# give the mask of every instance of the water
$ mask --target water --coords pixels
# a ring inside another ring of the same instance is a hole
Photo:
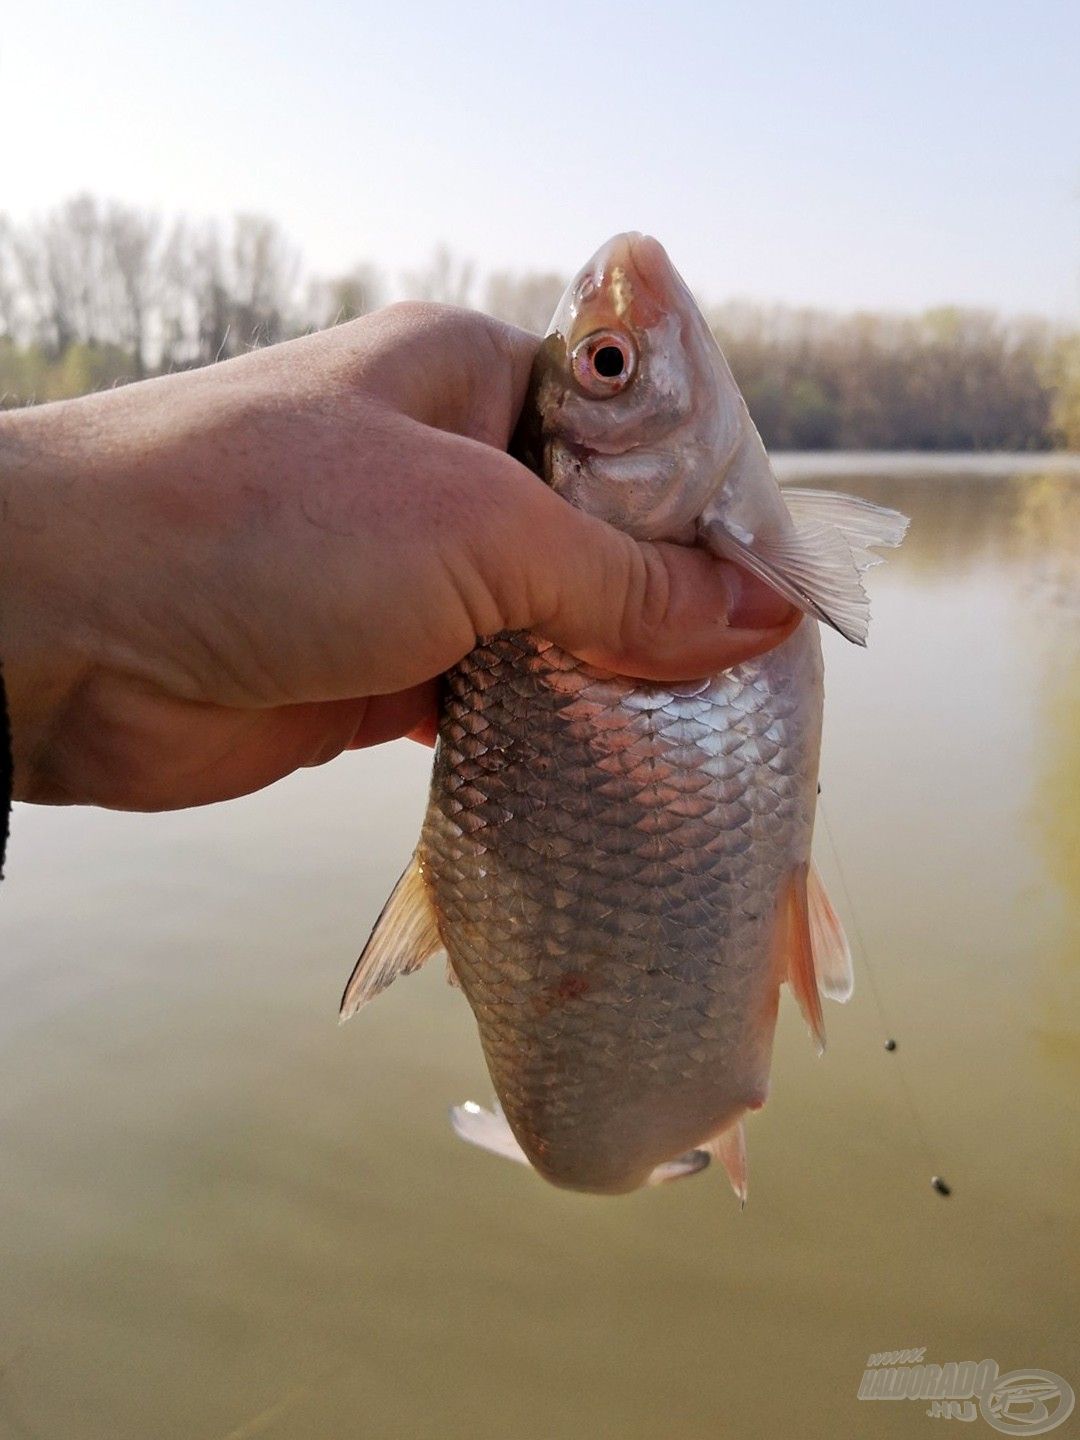
[[[856,1391],[869,1352],[926,1345],[928,1361],[996,1358],[1003,1371],[1026,1365],[1058,1371],[1080,1389],[1076,1296],[1080,1024],[1080,485],[1066,475],[876,472],[843,483],[913,514],[910,541],[873,579],[874,624],[866,653],[829,638],[824,800],[881,1004],[860,955],[853,1003],[827,1007],[830,1051],[818,1061],[788,995],[781,1006],[772,1099],[750,1123],[751,1196],[742,1215],[720,1173],[619,1200],[571,1196],[455,1141],[445,1119],[449,1102],[490,1095],[470,1014],[437,965],[398,985],[348,1028],[335,1026],[336,1001],[357,949],[412,847],[424,801],[427,755],[407,744],[353,756],[230,806],[159,818],[19,808],[0,905],[0,1436],[5,1440],[457,1440],[580,1440],[584,1437],[930,1436],[924,1404],[858,1402]],[[937,1170],[954,1186],[949,1200],[930,1189]],[[835,861],[823,846],[822,871],[838,890]]]

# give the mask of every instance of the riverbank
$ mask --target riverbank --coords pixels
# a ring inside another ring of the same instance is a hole
[[[770,455],[776,474],[781,481],[835,480],[845,477],[874,477],[932,481],[939,478],[1001,479],[1016,475],[1048,475],[1080,478],[1080,452],[984,452],[862,451],[829,451],[813,452],[773,451]]]

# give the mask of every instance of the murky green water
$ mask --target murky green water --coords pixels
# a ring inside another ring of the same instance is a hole
[[[915,523],[903,552],[873,576],[875,624],[867,653],[829,640],[824,802],[866,949],[850,1007],[829,1007],[830,1053],[817,1061],[789,996],[783,1001],[771,1103],[750,1123],[751,1199],[742,1215],[720,1174],[617,1200],[569,1196],[454,1140],[445,1119],[449,1102],[489,1094],[468,1008],[436,966],[397,986],[348,1028],[335,1026],[336,1000],[357,948],[410,851],[422,810],[427,756],[408,744],[352,757],[229,807],[159,818],[18,810],[0,910],[0,1433],[15,1440],[457,1440],[581,1440],[585,1437],[934,1436],[942,1426],[914,1402],[858,1402],[856,1392],[869,1352],[926,1345],[929,1361],[983,1359],[1055,1370],[1080,1388],[1076,1287],[1080,1168],[1080,485],[1065,477],[921,477],[910,470],[892,478],[845,476],[846,485],[909,510]],[[955,1187],[947,1201],[929,1188],[935,1170]],[[836,889],[836,861],[823,845],[822,869]]]

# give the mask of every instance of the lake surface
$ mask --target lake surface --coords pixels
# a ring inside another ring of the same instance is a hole
[[[856,943],[856,995],[847,1007],[828,1005],[829,1053],[819,1061],[785,990],[769,1105],[749,1122],[750,1203],[742,1214],[720,1171],[622,1199],[572,1196],[454,1140],[445,1117],[450,1102],[491,1095],[470,1013],[437,964],[396,986],[348,1027],[336,1026],[336,1002],[357,950],[409,854],[423,813],[429,755],[407,743],[345,758],[233,805],[158,818],[18,808],[0,907],[0,1434],[11,1440],[547,1440],[938,1435],[924,1403],[856,1400],[869,1353],[925,1345],[927,1361],[983,1360],[1057,1371],[1080,1390],[1077,1272],[1080,1189],[1080,482],[1061,469],[940,473],[862,456],[844,469],[844,486],[912,514],[910,539],[872,578],[874,622],[867,652],[828,636],[823,803],[848,894],[826,842],[819,862]],[[804,457],[787,467],[802,478],[828,479],[828,464]],[[947,1200],[930,1188],[935,1173],[954,1188]],[[1077,1414],[1054,1434],[1079,1434]]]

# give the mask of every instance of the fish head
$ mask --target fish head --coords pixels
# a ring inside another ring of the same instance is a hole
[[[522,422],[530,431],[520,448],[523,455],[567,501],[641,539],[693,540],[696,523],[740,443],[750,417],[699,306],[658,240],[632,231],[614,237],[601,247],[571,282],[559,304],[537,358],[532,395]]]

